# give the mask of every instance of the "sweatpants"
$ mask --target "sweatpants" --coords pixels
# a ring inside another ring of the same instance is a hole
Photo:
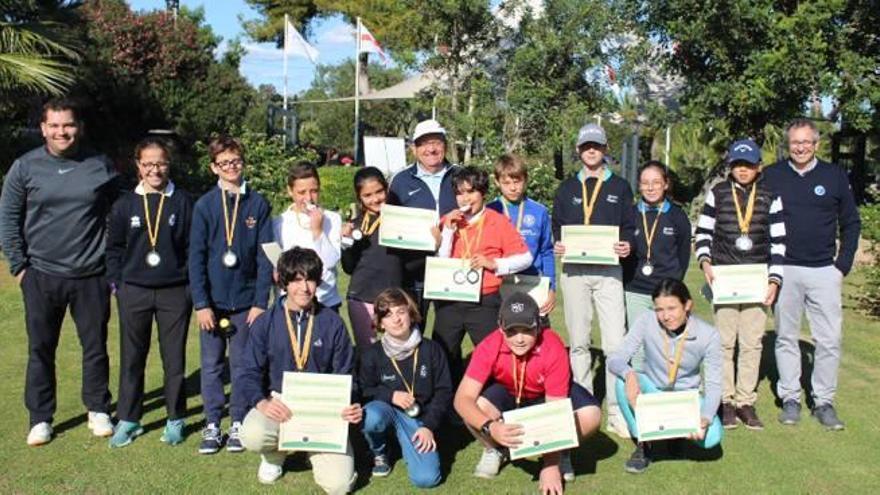
[[[229,352],[229,374],[232,385],[229,412],[233,422],[240,422],[244,419],[246,407],[234,390],[240,356],[246,344],[249,329],[246,321],[249,309],[234,313],[230,313],[215,309],[214,312],[217,323],[212,331],[200,331],[201,369],[201,391],[204,407],[204,413],[207,425],[213,423],[219,425],[222,418],[225,401],[223,378],[227,348]],[[228,318],[231,324],[224,330],[219,327],[219,321],[223,318]]]
[[[498,314],[501,302],[499,293],[482,295],[480,303],[453,301],[435,301],[435,309],[436,313],[432,335],[432,339],[440,344],[446,354],[449,361],[451,376],[454,384],[459,383],[464,373],[462,350],[461,346],[465,333],[469,335],[475,347],[494,330],[498,327]]]
[[[82,349],[82,400],[88,411],[109,413],[111,397],[109,390],[109,360],[106,347],[108,322],[110,311],[110,288],[104,276],[70,279],[44,273],[30,266],[26,271],[21,283],[24,302],[29,355],[26,373],[25,394],[25,404],[30,413],[30,426],[43,422],[52,423],[56,407],[56,372],[55,357],[65,313],[69,307]]]
[[[164,376],[163,381],[163,390],[168,420],[183,418],[186,410],[185,379],[186,342],[192,310],[191,296],[187,285],[157,288],[144,287],[123,283],[117,290],[117,297],[120,326],[120,369],[117,417],[124,421],[139,422],[143,415],[144,379],[147,356],[150,350],[153,319],[157,322],[159,344]]]
[[[801,385],[801,354],[799,344],[802,316],[806,312],[812,337],[815,347],[811,380],[813,400],[816,406],[833,404],[836,391],[841,353],[842,331],[842,273],[833,265],[816,268],[785,265],[785,278],[775,309],[777,335],[775,351],[779,377],[777,385],[777,392],[782,401],[800,401]]]

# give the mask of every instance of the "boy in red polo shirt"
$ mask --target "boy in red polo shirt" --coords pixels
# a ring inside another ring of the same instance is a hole
[[[523,293],[514,293],[503,302],[499,315],[499,328],[476,347],[465,375],[458,388],[454,401],[454,407],[472,433],[484,446],[484,452],[474,472],[475,476],[489,478],[496,476],[504,459],[504,448],[518,446],[522,432],[520,426],[503,424],[500,420],[503,411],[571,397],[579,437],[584,440],[598,430],[601,420],[600,404],[586,389],[571,381],[571,374],[564,342],[550,327],[541,329],[539,308],[531,297]],[[573,481],[574,474],[568,454],[557,453],[544,454],[538,489],[542,493],[562,493],[562,479]]]
[[[485,171],[470,166],[454,169],[451,179],[459,208],[442,217],[443,229],[438,256],[467,259],[471,270],[482,270],[481,299],[479,303],[456,301],[435,301],[436,313],[432,339],[440,343],[449,358],[451,375],[455,384],[459,381],[463,372],[461,344],[466,330],[476,347],[495,327],[501,300],[499,292],[503,276],[521,271],[531,266],[533,258],[521,236],[507,218],[495,211],[484,207],[490,179]]]

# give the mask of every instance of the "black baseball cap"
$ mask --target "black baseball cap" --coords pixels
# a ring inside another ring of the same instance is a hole
[[[540,313],[536,301],[526,293],[518,292],[512,294],[503,301],[499,313],[499,324],[504,331],[515,329],[513,328],[537,330],[539,326]]]

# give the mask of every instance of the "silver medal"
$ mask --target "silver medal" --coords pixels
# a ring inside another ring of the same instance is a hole
[[[352,239],[356,241],[362,240],[363,236],[363,235],[362,231],[358,229],[354,229],[351,234]]]
[[[238,261],[237,256],[233,251],[229,250],[223,255],[222,261],[225,267],[232,268],[236,266]]]
[[[467,276],[467,282],[471,284],[475,284],[479,281],[479,277],[480,275],[478,271],[474,269],[472,269],[468,271]]]
[[[750,251],[753,247],[753,241],[746,235],[744,234],[737,238],[735,242],[735,246],[741,251]]]
[[[418,404],[414,402],[409,408],[405,409],[405,412],[409,417],[414,418],[418,417],[420,413],[420,408]]]
[[[642,274],[646,276],[651,276],[654,270],[653,265],[649,263],[645,263],[641,269]]]
[[[157,267],[161,262],[161,257],[157,251],[153,250],[150,250],[145,257],[146,264],[150,267]]]

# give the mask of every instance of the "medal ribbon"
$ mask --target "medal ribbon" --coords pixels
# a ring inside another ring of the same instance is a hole
[[[377,229],[381,222],[381,216],[378,216],[375,222],[370,226],[369,219],[370,214],[365,212],[363,219],[361,223],[360,229],[365,236],[369,236],[373,234],[376,229]]]
[[[593,190],[589,203],[587,200],[587,194],[586,179],[581,182],[582,192],[582,200],[584,219],[584,224],[589,225],[591,216],[597,201],[600,190],[604,181],[602,176],[597,178],[597,183],[595,189]]]
[[[647,250],[647,257],[646,259],[649,263],[651,258],[652,243],[655,236],[656,231],[662,211],[659,207],[657,213],[650,230],[648,229],[646,215],[646,209],[641,212],[642,214],[643,226],[645,235]]]
[[[523,223],[524,207],[524,201],[521,201],[519,205],[519,209],[515,226],[517,231],[521,231],[522,221]],[[504,197],[500,198],[503,208],[505,216],[509,219],[511,218],[508,208],[509,206],[507,201],[503,198]]]
[[[394,358],[389,358],[394,368],[399,376],[407,391],[410,395],[414,397],[414,390],[416,378],[418,363],[418,354],[419,350],[417,346],[414,352],[413,357],[413,365],[412,380],[411,384],[407,382],[401,371],[397,362]]]
[[[307,363],[311,345],[311,339],[314,322],[314,314],[310,311],[304,341],[304,345],[301,345],[294,330],[294,326],[288,310],[284,308],[285,319],[291,343],[294,358],[298,371],[302,371]]]
[[[155,224],[155,229],[153,229],[153,224],[150,215],[146,191],[143,195],[143,203],[145,215],[145,219],[147,227],[148,239],[152,250],[155,251],[158,239],[159,228],[161,223],[161,216],[163,208],[165,196],[164,191],[160,193],[160,197]]]
[[[464,229],[459,230],[460,236],[464,244],[463,255],[462,259],[470,259],[476,249],[478,249],[482,238],[485,215],[485,211],[480,219],[473,225],[469,225]],[[472,245],[466,232],[472,228],[477,229],[476,243]]]
[[[226,190],[221,187],[222,201],[227,247],[231,250],[234,236],[237,215],[239,210],[240,192],[235,192],[235,202],[231,219],[230,220],[226,198]]]
[[[732,181],[731,184],[731,190],[733,198],[740,230],[743,235],[748,235],[750,223],[753,215],[756,196],[756,182],[752,184],[751,193],[750,191],[745,213],[745,214],[742,213],[735,185]]]
[[[515,401],[517,409],[520,405],[523,391],[526,379],[526,372],[527,360],[523,360],[523,361],[518,374],[518,358],[513,354],[511,354],[512,368],[512,373],[515,391]]]
[[[664,330],[664,349],[663,349],[667,364],[667,376],[669,389],[671,390],[676,380],[678,371],[683,354],[684,347],[689,329],[689,325],[687,325],[679,338],[679,340],[675,346],[674,358],[670,357],[668,353],[669,341],[668,331]]]

